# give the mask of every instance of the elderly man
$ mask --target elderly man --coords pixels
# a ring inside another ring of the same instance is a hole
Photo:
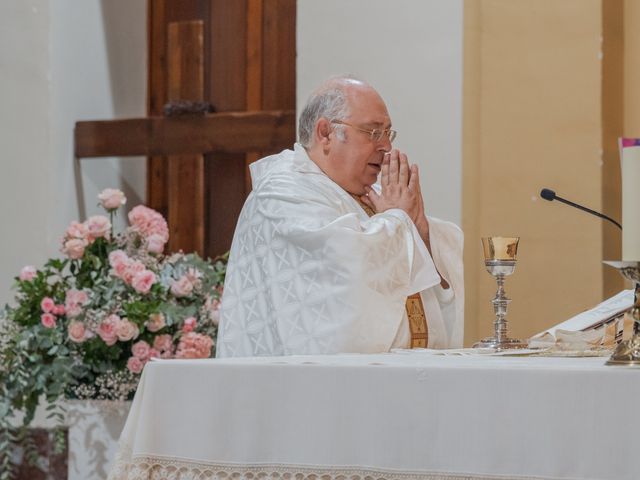
[[[456,225],[425,216],[417,166],[409,164],[407,156],[391,147],[397,132],[391,129],[390,115],[380,95],[369,84],[349,76],[329,79],[311,95],[299,119],[299,145],[251,164],[253,188],[240,215],[231,250],[222,304],[217,347],[217,357],[239,356],[384,352],[392,348],[428,347],[433,348],[458,347],[462,344],[463,322],[462,233]]]

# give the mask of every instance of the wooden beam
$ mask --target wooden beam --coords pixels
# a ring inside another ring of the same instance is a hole
[[[274,150],[291,147],[292,140],[295,136],[295,112],[291,110],[281,111],[246,112],[213,114],[199,117],[192,116],[170,118],[156,117],[101,121],[85,121],[77,122],[74,132],[75,156],[79,158],[117,156],[143,156],[221,152],[243,153],[253,151]]]

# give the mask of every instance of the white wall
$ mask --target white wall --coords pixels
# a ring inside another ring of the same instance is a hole
[[[74,180],[73,127],[77,120],[100,119],[145,115],[146,109],[146,0],[3,0],[0,4],[0,110],[0,151],[2,155],[2,174],[0,178],[0,221],[2,232],[0,255],[0,305],[10,300],[12,279],[26,263],[39,267],[48,256],[58,256],[59,241],[70,220],[78,219],[83,206],[87,215],[100,213],[95,195],[105,187],[123,188],[129,199],[129,207],[144,200],[145,184],[145,162],[143,158],[111,159],[86,159],[81,162],[82,180],[78,189]]]
[[[332,74],[349,73],[356,74],[376,87],[386,101],[398,137],[393,145],[408,154],[410,161],[418,164],[421,170],[421,184],[428,214],[461,223],[462,68],[463,0],[326,0],[322,1],[298,0],[297,45],[297,102],[299,111],[310,92],[324,79]]]

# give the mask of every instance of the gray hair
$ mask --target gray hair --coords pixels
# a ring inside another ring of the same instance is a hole
[[[315,91],[309,97],[306,104],[303,109],[299,119],[299,142],[303,147],[308,148],[311,146],[314,128],[317,122],[321,118],[325,118],[331,122],[338,120],[343,120],[347,118],[349,114],[347,99],[344,89],[345,83],[351,80],[363,83],[360,79],[350,75],[343,75],[332,77],[326,81]],[[340,140],[344,140],[344,133],[342,125],[336,125],[336,132]]]

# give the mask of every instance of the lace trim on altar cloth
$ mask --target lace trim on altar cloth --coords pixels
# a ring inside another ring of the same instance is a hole
[[[126,459],[127,455],[119,455],[107,480],[397,480],[545,480],[541,477],[519,476],[490,476],[482,475],[417,472],[407,472],[361,467],[332,467],[309,465],[263,464],[240,465],[236,464],[206,463],[182,459],[153,456],[137,456]]]

